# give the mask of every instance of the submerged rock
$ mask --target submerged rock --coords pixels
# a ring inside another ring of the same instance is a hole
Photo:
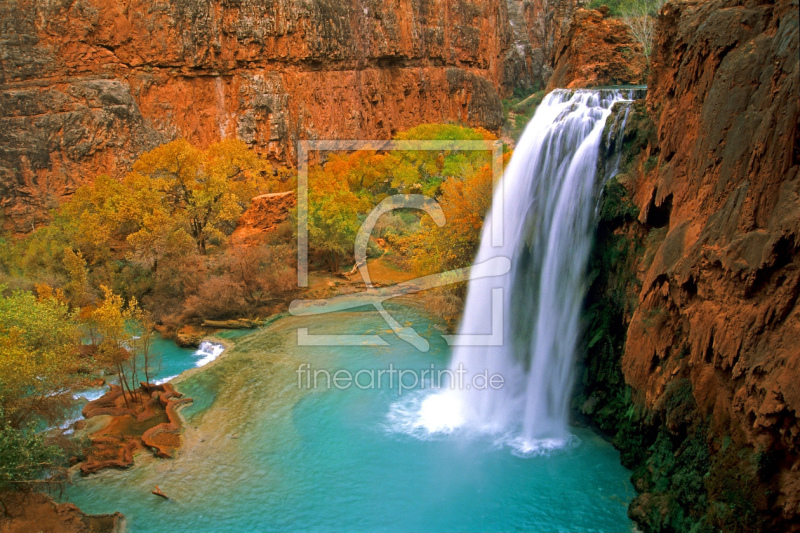
[[[81,474],[85,476],[106,468],[130,468],[134,463],[134,456],[138,449],[151,449],[157,457],[170,458],[181,445],[182,424],[176,409],[192,400],[179,394],[169,382],[159,385],[149,385],[142,383],[133,396],[128,395],[127,403],[120,387],[112,384],[111,390],[102,397],[87,404],[82,411],[91,430],[85,431],[92,444],[86,451],[86,458],[80,465]],[[98,427],[91,422],[98,417],[104,417]]]

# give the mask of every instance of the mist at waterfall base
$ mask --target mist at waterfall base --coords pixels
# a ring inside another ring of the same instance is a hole
[[[485,334],[502,327],[502,342],[492,346],[470,345],[455,347],[450,369],[465,368],[464,384],[479,372],[504,376],[504,387],[452,387],[416,399],[417,404],[397,404],[393,413],[405,429],[418,437],[452,431],[489,433],[521,455],[544,453],[575,443],[568,426],[576,349],[581,335],[581,310],[586,288],[587,268],[599,196],[604,182],[616,172],[616,168],[596,172],[603,128],[615,102],[629,102],[639,89],[555,90],[544,99],[522,135],[493,199],[492,209],[503,213],[502,217],[487,215],[476,264],[498,257],[510,258],[512,267],[508,275],[470,279],[460,333],[467,335]],[[492,246],[492,225],[502,218],[503,246]],[[491,316],[493,298],[502,298],[502,316]],[[630,107],[616,116],[625,121]]]

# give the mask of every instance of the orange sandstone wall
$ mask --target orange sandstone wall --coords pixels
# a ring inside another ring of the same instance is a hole
[[[313,0],[174,0],[158,1],[59,0],[54,2],[16,0],[0,3],[0,194],[5,228],[24,233],[40,224],[46,212],[83,182],[98,174],[122,172],[139,153],[181,135],[202,146],[224,137],[237,136],[278,162],[292,162],[298,138],[384,138],[419,123],[451,121],[497,129],[501,121],[500,92],[507,92],[515,84],[530,85],[530,52],[515,41],[505,0],[395,0],[391,1]]]
[[[634,189],[641,222],[664,233],[647,244],[654,261],[640,274],[643,284],[628,332],[621,365],[626,379],[647,406],[655,409],[672,383],[689,379],[699,418],[710,423],[711,452],[721,452],[727,439],[756,453],[773,453],[779,463],[769,490],[757,498],[769,498],[777,524],[783,519],[798,529],[800,510],[800,308],[800,150],[798,140],[800,61],[798,54],[798,5],[796,0],[780,0],[774,4],[755,1],[693,0],[666,4],[660,19],[647,100],[648,110],[655,124],[660,152],[652,170],[642,171]]]

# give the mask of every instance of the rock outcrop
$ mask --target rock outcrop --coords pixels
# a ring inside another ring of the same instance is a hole
[[[0,533],[19,533],[40,532],[44,531],[54,533],[123,533],[126,529],[126,521],[121,513],[101,515],[88,515],[80,511],[73,503],[57,503],[47,494],[36,492],[15,492],[2,495],[2,500],[9,515],[0,514]]]
[[[174,335],[174,340],[177,345],[184,348],[194,348],[198,347],[202,339],[207,333],[206,331],[195,326],[186,324],[179,328]]]
[[[591,293],[592,327],[608,339],[589,344],[588,370],[604,380],[586,379],[578,407],[611,433],[627,465],[635,469],[633,480],[639,493],[628,513],[647,531],[713,530],[768,531],[800,530],[800,305],[800,199],[798,1],[792,0],[766,4],[756,1],[710,0],[667,3],[660,15],[647,100],[635,105],[624,133],[623,174],[607,188],[595,266],[607,263]],[[613,321],[602,310],[617,308]]]
[[[287,221],[291,211],[296,206],[296,196],[293,190],[288,192],[265,194],[253,198],[249,208],[245,211],[237,222],[237,226],[230,238],[230,243],[234,245],[248,245],[261,243],[266,235],[275,231],[279,225]]]
[[[91,442],[84,461],[80,463],[81,474],[86,476],[107,468],[127,469],[134,465],[134,456],[139,450],[150,449],[158,457],[170,459],[181,445],[182,422],[177,412],[179,407],[193,401],[179,394],[169,382],[159,385],[149,385],[142,383],[140,388],[126,399],[119,385],[111,385],[110,390],[102,397],[87,404],[82,411],[86,419],[78,429],[86,431],[95,417],[105,417],[99,429],[91,430],[87,436]]]
[[[571,24],[559,40],[553,56],[553,71],[546,89],[590,87],[618,85],[637,85],[645,83],[646,69],[646,62],[640,45],[633,37],[628,28],[620,19],[610,17],[606,5],[597,10],[589,9],[579,9],[574,12]]]

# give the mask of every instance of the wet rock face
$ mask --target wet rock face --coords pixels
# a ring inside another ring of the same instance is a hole
[[[774,4],[745,1],[714,0],[667,3],[660,18],[646,105],[658,135],[656,154],[645,159],[633,189],[641,223],[650,230],[639,275],[643,285],[628,329],[622,364],[625,379],[648,408],[658,411],[669,389],[680,380],[690,392],[691,419],[708,426],[706,442],[713,456],[711,475],[703,483],[709,497],[758,491],[760,497],[747,499],[760,516],[777,524],[797,524],[800,508],[800,325],[800,184],[797,136],[798,116],[798,6],[796,0],[782,0]],[[639,517],[648,516],[646,501],[657,501],[659,491],[648,489],[635,505]],[[723,473],[751,471],[754,486],[737,485]],[[678,440],[686,424],[677,422],[667,428]],[[658,521],[649,523],[642,517],[646,526],[658,530]],[[707,516],[722,512],[710,505]]]
[[[177,0],[155,3],[138,0],[123,3],[88,0],[73,2],[16,1],[0,3],[0,191],[5,227],[18,232],[31,231],[57,201],[97,174],[123,171],[139,153],[180,135],[203,146],[224,137],[237,136],[278,162],[293,163],[296,140],[310,138],[389,138],[393,132],[422,123],[453,121],[497,130],[502,120],[499,91],[509,91],[519,76],[506,74],[508,50],[515,48],[505,0],[400,0],[391,3],[320,0]]]
[[[572,16],[572,22],[566,31],[562,33],[552,54],[553,71],[546,89],[590,87],[631,84],[636,85],[645,83],[646,62],[639,44],[635,41],[628,28],[620,19],[608,17],[608,9],[604,7],[599,10],[577,9]]]

